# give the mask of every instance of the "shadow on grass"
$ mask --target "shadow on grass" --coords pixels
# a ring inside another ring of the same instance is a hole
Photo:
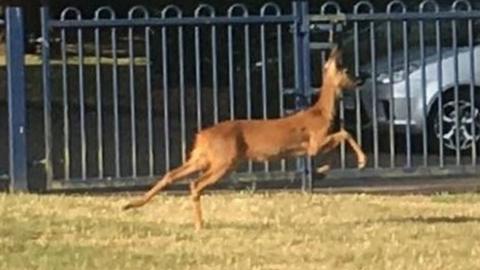
[[[480,223],[480,217],[459,216],[445,217],[440,216],[436,217],[425,217],[419,216],[417,217],[404,217],[392,218],[378,219],[362,221],[355,221],[352,225],[367,225],[381,223],[415,223],[432,224],[449,223],[453,224],[468,223]],[[216,220],[208,221],[204,224],[204,230],[217,230],[230,229],[242,231],[245,230],[249,231],[254,230],[270,230],[276,227],[275,224],[270,223],[254,222],[228,222]],[[182,224],[181,226],[186,229],[193,229],[193,223],[191,224]],[[353,223],[348,222],[347,223],[351,224]]]
[[[244,230],[249,230],[247,231],[256,230],[267,230],[271,229],[276,226],[272,225],[274,224],[259,222],[229,222],[214,220],[210,221],[205,222],[205,229],[210,230],[221,230],[225,229]]]
[[[359,221],[353,222],[357,225],[365,224],[380,223],[422,223],[426,224],[449,223],[455,224],[460,223],[467,223],[471,222],[480,223],[480,217],[460,216],[446,216],[426,217],[419,216],[415,217],[406,217],[392,218],[380,219],[363,221]]]

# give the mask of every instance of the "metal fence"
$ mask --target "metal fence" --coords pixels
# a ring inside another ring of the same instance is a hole
[[[241,118],[268,118],[285,116],[283,90],[287,88],[303,90],[308,83],[301,68],[305,65],[306,32],[300,28],[308,29],[308,21],[304,20],[306,3],[294,2],[287,12],[274,3],[266,4],[254,15],[242,4],[234,4],[220,16],[212,6],[201,4],[188,17],[178,6],[170,5],[155,13],[141,6],[132,7],[125,18],[118,18],[113,10],[107,7],[97,9],[92,18],[84,18],[78,9],[69,6],[60,15],[60,19],[51,19],[46,8],[42,8],[43,45],[44,163],[48,188],[65,188],[139,185],[151,182],[155,176],[163,174],[186,159],[195,132],[223,120]],[[291,181],[305,179],[303,161],[282,161],[262,164],[249,163],[237,170],[230,179],[231,183],[282,178]]]
[[[354,157],[344,145],[335,154],[312,159],[298,159],[258,164],[250,162],[239,168],[227,182],[232,183],[285,180],[310,190],[315,184],[315,167],[327,163],[333,166],[329,178],[349,178],[478,175],[478,143],[480,136],[480,52],[478,26],[480,11],[467,1],[461,0],[440,5],[430,0],[407,5],[401,1],[395,0],[382,7],[373,7],[369,1],[361,1],[350,7],[341,7],[340,3],[329,1],[317,7],[302,1],[279,5],[269,2],[256,11],[241,4],[234,4],[225,10],[216,10],[213,6],[202,4],[192,10],[182,10],[173,4],[157,11],[137,6],[122,16],[107,6],[86,15],[74,7],[68,7],[57,16],[51,16],[47,7],[41,9],[42,43],[41,72],[42,91],[28,91],[27,99],[41,100],[41,108],[28,110],[29,128],[28,146],[30,158],[37,168],[29,171],[37,179],[44,177],[47,189],[124,186],[139,186],[151,183],[153,178],[180,164],[187,156],[195,132],[220,121],[241,118],[272,118],[281,117],[301,108],[314,98],[312,88],[321,85],[319,75],[326,55],[334,40],[342,45],[345,63],[355,75],[365,81],[357,90],[345,93],[339,105],[338,124],[352,132],[369,156],[368,168],[362,171],[356,170]],[[21,103],[13,107],[13,114],[22,109]],[[20,173],[23,162],[15,169]]]

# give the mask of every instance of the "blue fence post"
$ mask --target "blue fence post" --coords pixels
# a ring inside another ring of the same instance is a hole
[[[296,21],[294,32],[295,36],[294,41],[295,78],[295,88],[305,97],[310,94],[311,81],[310,58],[310,46],[309,23],[309,8],[308,1],[304,0],[298,0],[293,2],[293,11]],[[307,157],[306,158],[300,159],[297,165],[299,170],[302,170],[302,191],[311,191],[313,186],[312,170],[311,159]],[[296,102],[296,110],[301,109],[306,105]]]
[[[6,19],[6,45],[7,75],[9,126],[9,164],[10,186],[10,191],[28,191],[27,172],[26,130],[25,78],[24,55],[24,44],[23,13],[21,7],[7,7],[5,15]]]

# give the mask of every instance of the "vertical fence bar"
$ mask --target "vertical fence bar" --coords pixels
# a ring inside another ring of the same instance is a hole
[[[261,67],[262,75],[262,96],[263,114],[263,118],[266,120],[268,117],[268,100],[267,90],[268,86],[267,81],[267,70],[266,47],[265,24],[261,24],[260,28],[261,40],[260,39],[261,45],[261,55],[262,69]],[[274,16],[281,16],[281,11],[279,6],[271,2],[269,2],[262,6],[260,13],[261,16],[266,16],[267,9],[272,9],[274,12]],[[270,163],[265,161],[264,166],[265,172],[270,172]],[[279,29],[277,24],[277,50],[278,48],[278,39],[281,37],[278,34]],[[280,90],[280,96],[282,96],[282,91]],[[277,54],[281,54],[280,50]],[[281,166],[284,166],[284,161]]]
[[[252,95],[251,96],[252,91],[251,86],[251,78],[250,67],[251,63],[250,56],[250,27],[247,23],[244,27],[244,33],[245,67],[245,83],[247,113],[247,119],[251,119],[252,117],[252,105],[251,101]],[[253,172],[253,163],[250,159],[248,162],[248,172],[251,173]],[[244,13],[248,16],[248,10]]]
[[[68,75],[67,66],[68,58],[67,60],[66,36],[66,32],[65,28],[61,28],[61,47],[62,69],[62,80],[63,102],[63,120],[64,124],[63,128],[64,146],[64,177],[66,180],[70,179],[70,131],[69,110],[68,87],[68,81],[67,77]]]
[[[334,14],[338,15],[341,14],[341,7],[337,2],[333,1],[327,1],[320,7],[320,14],[323,15]],[[328,33],[328,43],[332,44],[337,43],[341,46],[342,38],[337,38],[337,27],[341,26],[338,21],[330,21]],[[340,93],[338,104],[338,108],[335,109],[338,111],[339,127],[342,131],[345,127],[345,105],[343,95],[345,94]],[[346,153],[345,142],[341,141],[339,149],[340,161],[340,168],[345,170],[346,164]],[[325,51],[322,51],[322,64],[326,63],[325,62]]]
[[[201,58],[200,53],[201,55],[200,38],[200,30],[199,26],[195,26],[194,29],[194,35],[195,43],[194,41],[195,49],[195,75],[196,83],[195,81],[196,101],[196,106],[197,114],[196,112],[197,120],[197,132],[201,130],[202,126],[202,106],[201,101],[202,103],[201,94]],[[198,10],[197,8],[195,15],[196,18],[198,15]]]
[[[422,126],[423,130],[422,134],[423,154],[423,166],[428,167],[428,137],[427,122],[428,124],[427,115],[427,107],[426,84],[426,67],[425,54],[424,25],[424,21],[420,19],[419,24],[419,38],[420,54],[421,76],[422,103],[423,108],[422,110],[423,124]],[[423,8],[420,8],[420,11],[423,12]]]
[[[393,74],[393,70],[392,35],[392,22],[388,20],[387,25],[387,50],[388,66],[389,88],[390,95],[389,100],[390,104],[389,109],[389,133],[390,139],[389,137],[390,145],[390,167],[393,168],[395,167],[395,142],[394,119],[394,110],[395,106],[394,99]]]
[[[345,129],[345,106],[343,96],[343,91],[339,94],[341,95],[339,103],[339,109],[338,107],[339,113],[340,129],[343,130]],[[340,166],[341,170],[346,168],[346,151],[345,142],[342,141],[340,144]],[[335,35],[337,24],[333,23],[331,25],[332,27],[330,31],[330,42],[334,42],[333,38]],[[337,10],[338,13],[341,10]]]
[[[184,60],[183,27],[179,25],[177,29],[178,55],[178,78],[180,95],[180,123],[181,153],[182,161],[185,162],[186,158],[186,133],[185,98]],[[170,149],[168,135],[169,137],[168,104],[168,58],[167,54],[168,50],[167,45],[167,29],[162,26],[162,56],[164,92],[164,121],[165,129],[164,127],[165,145],[166,170],[170,170],[170,155],[169,151]],[[167,5],[162,11],[162,18],[166,18],[168,12],[172,10],[175,14],[176,18],[180,18],[183,16],[181,10],[175,5]],[[199,57],[196,51],[196,57]],[[201,129],[199,125],[197,129]]]
[[[376,40],[375,29],[375,22],[369,19],[368,24],[368,29],[370,45],[370,56],[371,68],[370,72],[371,82],[371,97],[372,115],[371,119],[373,128],[374,168],[378,168],[379,164],[378,128],[377,109],[377,91],[376,72],[377,74],[376,65],[376,48],[375,44]],[[358,22],[355,22],[354,27],[354,38],[355,42],[354,46],[355,52],[355,59],[356,73],[359,74],[360,56],[360,48]],[[374,7],[369,1],[360,1],[353,7],[354,14],[358,14],[363,13],[362,8],[364,8],[368,14],[374,14]],[[359,143],[361,143],[361,128],[357,125],[357,136],[359,136]],[[361,121],[360,111],[357,106],[357,123]],[[357,105],[361,98],[357,95]],[[392,4],[390,3],[386,10],[389,11],[389,9]]]
[[[267,115],[268,111],[267,110],[268,103],[267,102],[267,67],[265,41],[265,24],[261,24],[260,27],[260,42],[261,64],[261,83],[262,87],[261,91],[262,101],[262,116],[264,120],[266,120],[268,116]],[[269,171],[269,162],[265,160],[264,165],[264,171],[267,172]],[[261,15],[265,16],[264,12],[265,10],[265,6],[264,6],[261,11]]]
[[[234,90],[235,86],[233,85],[235,84],[234,79],[234,68],[233,45],[233,27],[230,23],[227,27],[227,36],[228,64],[228,70],[229,92],[229,104],[230,116],[230,120],[234,119],[235,115]],[[233,8],[235,8],[235,4],[234,6],[230,7],[228,11],[228,17],[232,17],[233,12]]]
[[[424,20],[420,20],[419,23],[420,47],[421,59],[421,70],[422,100],[423,111],[422,109],[423,123],[423,131],[422,135],[423,143],[423,155],[424,159],[423,162],[425,167],[429,166],[428,165],[428,154],[429,150],[428,145],[428,137],[436,132],[433,130],[427,130],[428,126],[428,122],[434,119],[429,119],[428,112],[427,96],[426,73],[426,60],[425,39]],[[435,22],[435,33],[437,56],[439,60],[438,62],[437,75],[438,76],[437,81],[441,81],[438,85],[438,95],[441,99],[442,88],[441,79],[441,63],[442,59],[441,55],[440,38],[439,39],[440,31],[440,25],[438,19]],[[425,9],[428,4],[432,5],[435,13],[439,13],[439,8],[438,4],[434,1],[429,0],[425,0],[420,3],[419,8],[419,12],[422,13],[426,10]],[[441,117],[440,120],[441,123]]]
[[[168,81],[168,59],[167,36],[167,30],[165,26],[161,27],[162,39],[162,64],[163,86],[163,92],[164,114],[164,145],[165,149],[164,153],[165,157],[165,171],[169,171],[171,167],[170,162],[170,156],[169,133],[169,109],[168,102],[169,104]],[[162,18],[165,18],[167,9],[162,10]]]
[[[45,155],[44,160],[46,183],[46,188],[52,187],[51,186],[53,178],[52,155],[51,157],[52,149],[51,117],[51,88],[50,57],[50,38],[49,34],[50,28],[49,20],[50,20],[49,10],[47,6],[42,6],[41,9],[42,54],[42,77],[43,99],[44,134],[44,143]]]
[[[390,107],[389,113],[390,117],[389,122],[390,136],[391,168],[395,167],[395,144],[394,115],[395,110],[394,87],[393,64],[394,66],[392,44],[392,38],[391,21],[388,21],[388,37],[389,41],[388,48],[388,73],[390,85]],[[410,106],[410,97],[409,66],[408,52],[407,21],[402,21],[403,33],[404,68],[406,69],[405,74],[405,79],[407,111],[406,137],[407,167],[411,167],[411,162],[410,123],[411,119],[410,114],[411,111]],[[407,6],[401,1],[393,1],[388,4],[387,9],[388,13],[393,13],[393,6],[398,5],[401,9],[401,13],[407,13]]]
[[[341,92],[340,95],[340,99],[338,102],[339,124],[340,128],[342,130],[346,129],[345,128],[345,105],[343,96],[343,92]],[[345,170],[346,166],[346,151],[345,142],[342,141],[340,144],[340,168]]]
[[[405,77],[406,103],[407,107],[407,112],[406,135],[406,150],[407,154],[406,165],[407,169],[412,167],[412,160],[411,137],[411,103],[410,82],[409,73],[410,67],[409,69],[410,63],[409,57],[408,38],[408,23],[405,21],[402,22],[403,46],[404,69]]]
[[[471,102],[469,111],[472,122],[470,127],[471,131],[472,143],[471,149],[472,159],[472,164],[476,166],[476,152],[475,111],[474,107],[476,103],[474,95],[474,88],[475,78],[473,70],[474,68],[474,64],[473,59],[474,55],[473,50],[473,29],[472,20],[468,19],[467,23],[468,25],[467,29],[468,40],[469,60],[470,77],[469,92],[468,94]],[[465,138],[465,141],[460,145],[460,117],[462,117],[462,123],[463,121],[463,108],[462,111],[462,116],[460,116],[459,103],[458,105],[459,100],[457,99],[455,106],[456,114],[456,142],[457,165],[461,164],[460,157],[460,146],[462,151],[467,149],[468,145],[468,138],[466,138],[469,135],[463,135]],[[463,4],[468,12],[472,11],[472,7],[469,1],[456,0],[452,5],[452,10],[456,12],[458,5]],[[456,98],[459,96],[458,89],[455,89],[456,93],[455,92]],[[465,97],[466,88],[463,95],[462,93],[462,98],[469,99]],[[455,78],[457,86],[458,78],[458,73]],[[455,52],[455,58],[459,58],[457,52]],[[458,72],[459,67],[458,69],[457,65],[455,72]],[[454,30],[456,33],[456,24]],[[454,49],[458,48],[455,45]]]
[[[305,96],[309,94],[311,89],[311,77],[310,54],[310,33],[309,28],[310,24],[309,13],[309,5],[308,1],[302,1],[302,26],[301,26],[303,34],[302,46],[303,48],[303,56],[302,54],[304,68],[303,69],[303,95]],[[306,167],[304,172],[307,184],[306,190],[312,193],[313,189],[313,181],[312,164],[312,160],[310,157],[306,157],[305,165]]]
[[[422,85],[423,113],[423,142],[424,162],[424,166],[427,167],[428,165],[428,142],[429,132],[435,133],[435,131],[433,130],[428,131],[428,121],[429,121],[427,109],[428,109],[427,105],[426,66],[424,38],[424,22],[423,20],[419,22],[420,24],[420,43],[421,51]],[[425,0],[419,5],[419,12],[424,12],[426,4],[432,4],[435,12],[439,12],[439,6],[435,1]],[[439,68],[436,72],[441,72],[441,54],[437,52],[437,56],[440,60],[439,64]],[[435,21],[436,38],[438,38],[439,32],[439,24],[437,30],[437,21]],[[442,92],[441,88],[441,84],[439,84],[439,89],[438,94],[440,97]],[[437,80],[440,81],[441,74],[438,74]],[[440,42],[438,39],[436,42]],[[436,49],[439,50],[439,48]]]
[[[307,1],[295,1],[292,3],[293,7],[293,14],[296,18],[294,33],[295,75],[295,88],[304,94],[308,93],[310,86],[310,62],[309,64],[310,57],[309,53],[310,48],[309,25],[309,10]],[[311,169],[311,158],[302,158],[297,163],[297,169],[302,172],[302,191],[310,191],[313,186],[313,181]]]
[[[292,12],[296,20],[294,24],[292,25],[293,29],[293,36],[292,34],[294,49],[293,47],[294,65],[294,79],[295,91],[299,91],[302,86],[302,74],[303,64],[301,60],[302,52],[300,31],[300,27],[302,22],[301,11],[301,6],[299,1],[292,1]],[[296,161],[296,170],[302,173],[304,172],[305,163],[305,159],[297,158]],[[303,191],[305,191],[305,183],[306,179],[305,174],[302,174],[301,181],[301,186]],[[295,102],[295,109],[298,110],[297,106],[297,102]]]
[[[210,27],[210,51],[212,59],[212,83],[213,101],[214,121],[215,125],[219,121],[218,100],[218,81],[217,62],[216,25],[212,24]],[[197,89],[198,99],[200,88],[200,78],[201,74],[200,65],[201,65],[200,58],[200,46],[199,42],[200,38],[200,29],[197,27],[195,27],[195,33],[196,61]],[[200,4],[194,11],[194,17],[200,17],[202,10],[206,9],[210,18],[215,17],[215,12],[214,8],[210,5],[206,4]],[[199,108],[201,109],[201,105]]]
[[[7,7],[5,15],[6,19],[6,43],[7,65],[8,110],[9,128],[9,159],[10,191],[28,191],[27,172],[26,125],[26,109],[25,84],[24,47],[23,10],[19,7]]]
[[[184,55],[183,32],[183,27],[179,25],[178,30],[178,51],[179,71],[179,75],[180,97],[180,103],[181,137],[181,146],[182,162],[186,162],[187,149],[186,129],[185,96],[185,80],[184,75],[185,71],[184,66]],[[181,16],[181,14],[178,15]]]
[[[101,68],[101,63],[100,40],[100,30],[97,26],[94,31],[94,41],[96,64],[95,62],[96,82],[96,98],[97,102],[96,106],[97,122],[97,156],[98,176],[100,179],[103,178],[103,137],[102,102],[102,91]],[[95,19],[98,19],[97,15]]]
[[[375,27],[375,23],[372,21],[369,22],[370,32],[370,47],[371,67],[372,87],[372,106],[373,136],[374,164],[374,168],[379,168],[379,147],[378,121],[377,98],[377,85],[375,80],[377,71],[376,70],[376,48],[375,41],[376,43]]]
[[[476,124],[476,116],[475,112],[479,113],[475,106],[477,103],[475,93],[475,87],[476,83],[475,74],[475,57],[473,43],[473,23],[472,19],[468,19],[468,40],[469,48],[470,70],[470,99],[471,103],[470,110],[470,114],[472,118],[471,128],[472,142],[471,154],[472,160],[472,166],[475,166],[477,163],[477,146],[476,139],[477,135]]]
[[[453,71],[454,85],[454,97],[455,119],[455,150],[456,164],[458,167],[461,163],[460,138],[460,119],[459,112],[460,114],[459,103],[459,78],[458,71],[459,73],[458,60],[458,45],[457,36],[458,38],[457,29],[457,23],[456,19],[451,20],[452,30],[452,37],[453,59],[453,63],[454,67]]]
[[[112,58],[113,61],[112,66],[112,89],[113,103],[114,125],[114,142],[115,176],[117,178],[119,178],[121,174],[120,165],[120,148],[119,115],[118,92],[119,87],[118,84],[118,66],[117,47],[116,28],[111,28],[111,36]]]
[[[83,33],[81,28],[78,28],[76,34],[77,32],[77,54],[78,60],[77,59],[78,74],[78,93],[80,113],[80,157],[81,177],[82,181],[87,179],[87,144],[85,112],[85,98],[84,75],[84,63],[83,40]],[[81,13],[77,8],[71,7],[66,7],[62,12],[60,17],[62,21],[67,20],[67,15],[72,12],[74,16],[74,20],[82,20]],[[66,68],[64,65],[64,74],[66,78]],[[66,49],[63,43],[63,49],[67,50]],[[69,116],[64,116],[64,118]],[[66,55],[63,56],[66,58]]]
[[[278,83],[279,105],[279,111],[280,117],[284,117],[285,114],[284,109],[284,100],[283,91],[284,87],[283,76],[283,57],[282,36],[282,25],[278,23],[277,28],[277,44],[278,64],[277,68],[278,78]],[[282,158],[281,163],[281,171],[284,172],[286,171],[286,160]]]
[[[234,48],[234,40],[233,27],[230,23],[227,28],[228,41],[228,55],[229,75],[229,79],[230,119],[233,120],[235,116],[235,81],[234,74],[235,70],[233,50]],[[244,41],[244,48],[245,56],[244,54],[245,64],[245,78],[246,84],[247,98],[247,114],[246,116],[249,120],[251,117],[250,102],[249,84],[250,86],[250,63],[249,56],[250,58],[249,45],[249,32],[248,34],[249,25],[245,24],[243,27]],[[239,9],[241,12],[240,16],[244,18],[248,18],[248,10],[246,6],[242,4],[237,3],[229,7],[228,12],[228,17],[235,17],[234,13],[235,9]],[[251,159],[248,162],[248,171],[251,172],[253,171],[253,165]]]
[[[361,112],[362,106],[362,102],[359,89],[357,88],[355,91],[355,105],[356,127],[356,139],[359,145],[362,146],[362,117]],[[353,27],[353,39],[354,61],[354,70],[356,78],[360,77],[360,60],[359,37],[359,31],[358,22],[354,20]],[[356,14],[356,9],[355,12]]]
[[[79,90],[80,116],[81,150],[81,176],[82,180],[87,180],[87,141],[86,130],[85,107],[85,103],[84,72],[84,68],[83,70],[84,63],[83,40],[83,36],[82,29],[77,29],[77,33],[78,65],[78,70]]]
[[[336,2],[332,1],[328,1],[321,6],[320,14],[324,15],[329,14],[335,14],[339,15],[341,13],[341,9],[340,5]],[[341,91],[338,103],[338,109],[336,109],[338,112],[339,124],[339,128],[344,131],[345,125],[345,105],[343,95],[345,95]],[[341,46],[342,38],[337,38],[337,27],[342,27],[339,23],[334,21],[330,21],[330,24],[328,42],[332,44],[337,43]],[[340,168],[345,170],[346,166],[346,153],[345,142],[341,141],[339,149],[340,159]],[[322,57],[325,57],[324,50],[323,53]],[[325,62],[325,58],[323,58],[323,62]]]
[[[214,122],[215,124],[219,122],[219,112],[218,105],[219,107],[218,92],[218,86],[217,57],[217,51],[216,26],[212,24],[211,29],[211,43],[212,65],[212,80],[213,84],[214,114]],[[212,11],[211,16],[214,18],[215,14],[212,7]]]
[[[146,76],[147,108],[147,118],[148,124],[147,122],[148,144],[148,173],[149,177],[154,177],[154,166],[153,133],[153,118],[152,109],[153,111],[152,104],[152,79],[151,66],[152,62],[151,59],[150,36],[151,27],[145,27],[145,50],[146,64],[145,62]]]
[[[136,120],[136,100],[135,93],[136,95],[135,82],[135,65],[136,63],[134,51],[134,45],[133,28],[129,26],[128,31],[128,44],[129,66],[129,78],[130,100],[130,112],[131,120],[130,118],[131,134],[131,155],[132,173],[132,177],[137,177],[137,143]],[[137,10],[143,15],[143,19],[148,20],[149,16],[148,12],[146,8],[142,6],[134,6],[129,10],[128,15],[128,19],[134,19],[134,14]],[[147,48],[146,39],[145,41],[145,45]],[[145,32],[147,28],[146,26]]]
[[[131,136],[130,140],[131,154],[132,177],[137,177],[137,162],[136,127],[136,117],[135,94],[135,60],[133,38],[133,28],[129,26],[128,31],[128,46],[129,68],[129,86],[130,108],[130,129]],[[131,9],[129,13],[129,19],[132,19],[132,14],[135,9]]]
[[[437,64],[437,87],[438,87],[437,91],[439,94],[437,95],[438,125],[439,134],[441,134],[443,129],[443,112],[442,108],[443,100],[442,94],[443,76],[443,70],[442,65],[443,53],[441,41],[442,40],[441,31],[441,22],[439,18],[435,22],[436,53],[438,57]],[[439,165],[441,168],[444,167],[444,153],[443,136],[439,136]]]
[[[98,176],[101,180],[104,176],[104,171],[103,144],[103,126],[102,103],[102,96],[101,63],[100,32],[100,28],[96,27],[94,31],[94,37],[95,51],[96,63],[95,67],[96,71],[96,94],[97,104],[96,108],[97,118],[97,156]],[[103,11],[108,11],[110,15],[110,19],[112,20],[114,16],[114,11],[107,7],[101,7],[95,11],[94,19],[96,20],[100,19],[100,13]]]

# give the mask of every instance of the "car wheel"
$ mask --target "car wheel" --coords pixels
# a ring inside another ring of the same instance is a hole
[[[456,152],[457,144],[462,152],[466,152],[471,149],[473,144],[475,143],[479,146],[480,138],[480,102],[474,102],[473,107],[474,105],[473,115],[471,110],[472,102],[469,97],[459,96],[458,109],[458,121],[459,125],[457,127],[457,112],[455,108],[455,102],[453,96],[448,94],[444,96],[441,108],[443,117],[442,116],[441,123],[438,116],[438,104],[432,107],[429,113],[429,130],[433,148],[438,151],[441,138],[443,139],[443,147],[446,152]],[[474,125],[475,133],[472,132],[472,124]],[[457,129],[459,134],[457,143]]]

